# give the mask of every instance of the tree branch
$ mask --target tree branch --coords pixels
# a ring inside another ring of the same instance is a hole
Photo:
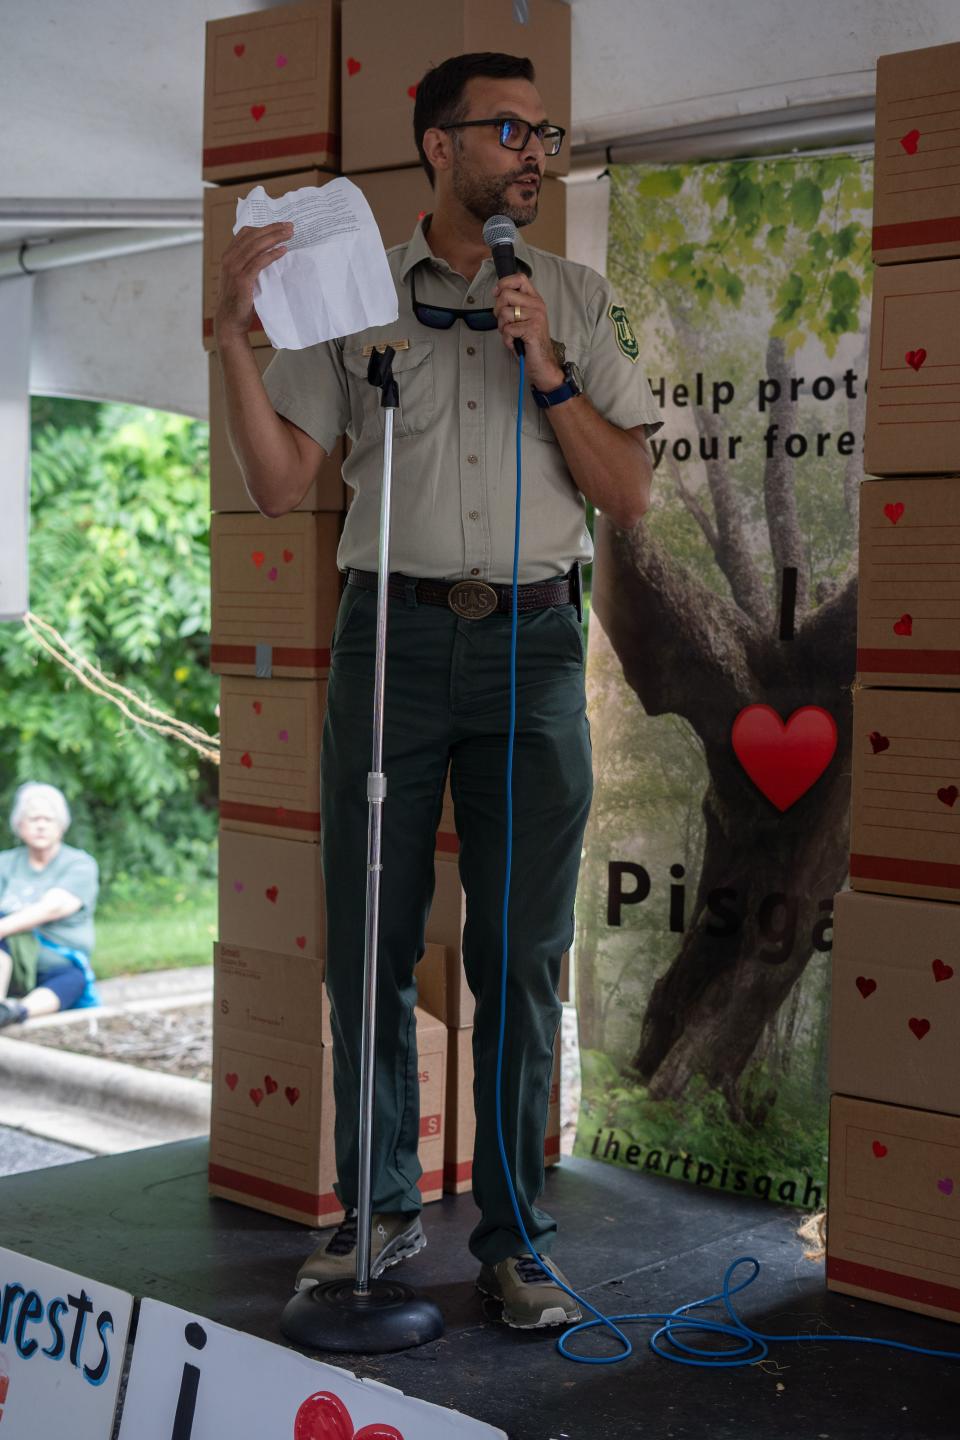
[[[667,467],[685,507],[697,523],[715,556],[717,555],[719,540],[716,529],[706,512],[693,492],[685,486],[677,459],[671,453],[668,457],[665,452]]]

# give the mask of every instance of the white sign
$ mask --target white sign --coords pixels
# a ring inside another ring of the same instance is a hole
[[[70,1436],[70,1440],[110,1440],[132,1311],[132,1295],[0,1247],[0,1435],[3,1440],[36,1440],[40,1437]]]
[[[140,1309],[132,1363],[124,1404],[120,1440],[451,1440],[451,1436],[479,1440],[507,1440],[503,1431],[373,1381],[359,1379],[347,1370],[305,1357],[292,1350],[252,1337],[159,1302],[143,1300]]]

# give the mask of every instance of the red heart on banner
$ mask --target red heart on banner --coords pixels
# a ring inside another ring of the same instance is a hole
[[[905,509],[903,502],[885,504],[884,509],[884,513],[892,524],[896,525],[904,513]]]
[[[821,776],[834,756],[837,743],[837,725],[828,711],[816,706],[800,707],[785,723],[770,705],[756,704],[744,708],[735,718],[731,737],[734,750],[743,769],[764,796],[783,813],[802,797]]]
[[[925,1018],[911,1017],[908,1022],[909,1028],[918,1040],[922,1040],[930,1030],[931,1026],[931,1022]]]
[[[295,944],[302,950],[306,948],[307,938],[304,934],[299,936],[295,937]]]
[[[240,43],[233,46],[235,55],[239,57],[243,55],[245,51],[245,44]]]
[[[278,887],[274,885],[265,890],[265,895],[269,902],[273,904],[277,903],[278,893]]]
[[[869,734],[868,738],[871,744],[874,754],[880,753],[890,748],[890,739],[877,731],[874,731]]]
[[[954,968],[938,958],[932,962],[932,969],[935,980],[938,983],[946,981],[952,978],[954,974]]]
[[[237,1073],[230,1072],[226,1074],[224,1078],[227,1085],[231,1091],[235,1090],[238,1083],[239,1077]]]
[[[299,1407],[294,1423],[293,1440],[404,1440],[402,1433],[392,1425],[384,1422],[374,1422],[354,1431],[352,1418],[342,1400],[331,1392],[320,1391],[310,1396]]]
[[[937,792],[937,798],[945,805],[952,808],[960,794],[955,784],[948,787],[941,787]]]
[[[287,1086],[284,1091],[285,1097],[290,1105],[294,1106],[300,1098],[300,1090],[296,1087]]]
[[[927,352],[923,347],[906,352],[905,356],[906,364],[918,372],[927,358]]]
[[[858,976],[855,983],[863,998],[868,998],[877,988],[877,984],[876,980],[868,977]]]
[[[911,155],[916,154],[921,133],[918,129],[915,128],[910,131],[900,138],[900,143],[905,152]]]
[[[278,1083],[268,1074],[264,1076],[264,1086],[267,1095],[271,1095],[277,1091],[278,1087]]]
[[[249,1092],[249,1096],[255,1107],[259,1107],[263,1100],[264,1096],[263,1091],[258,1088],[251,1088]]]
[[[882,1158],[887,1155],[888,1151],[887,1146],[876,1140],[872,1142],[873,1154],[878,1158]]]
[[[355,75],[362,67],[360,62],[352,56],[348,57],[346,62],[348,73],[351,76]]]
[[[909,613],[905,613],[893,624],[893,629],[895,633],[901,636],[912,636],[912,617]]]
[[[241,765],[245,768],[252,768],[253,764],[252,758],[248,752],[246,752],[241,756],[240,761]]]
[[[259,121],[265,113],[266,109],[266,105],[261,104],[251,106],[251,115],[255,121]]]

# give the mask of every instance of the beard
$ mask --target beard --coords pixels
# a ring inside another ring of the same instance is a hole
[[[495,215],[506,215],[519,228],[533,223],[537,219],[539,196],[539,188],[530,186],[530,200],[526,203],[514,203],[507,199],[507,188],[527,171],[521,170],[494,177],[485,175],[469,170],[461,160],[453,167],[453,194],[469,213],[482,223]]]

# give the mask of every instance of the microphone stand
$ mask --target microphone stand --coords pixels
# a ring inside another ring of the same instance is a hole
[[[373,724],[372,768],[366,780],[369,809],[365,930],[364,1005],[361,1047],[356,1281],[333,1280],[296,1293],[284,1308],[279,1325],[285,1336],[297,1344],[327,1351],[370,1354],[403,1350],[441,1337],[445,1325],[435,1302],[419,1297],[411,1287],[391,1279],[370,1280],[372,1207],[371,1178],[373,1121],[375,1112],[375,1043],[383,805],[387,792],[387,779],[382,770],[391,495],[394,412],[399,403],[398,386],[391,369],[395,350],[387,345],[382,354],[374,348],[368,367],[368,382],[381,390],[385,429],[380,521]]]

